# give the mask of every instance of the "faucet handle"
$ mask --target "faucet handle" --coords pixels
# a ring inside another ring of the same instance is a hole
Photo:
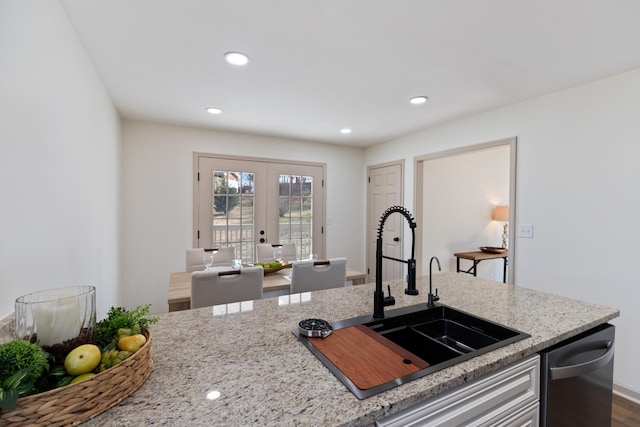
[[[440,299],[438,295],[438,290],[436,287],[436,292],[434,296],[434,294],[430,292],[428,296],[427,308],[431,308],[435,307],[435,304],[434,303]]]
[[[390,285],[388,285],[388,291],[389,295],[384,297],[384,300],[383,305],[386,306],[395,305],[395,299],[391,294]]]

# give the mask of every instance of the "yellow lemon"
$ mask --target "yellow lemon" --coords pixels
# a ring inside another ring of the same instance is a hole
[[[146,342],[146,337],[141,334],[134,334],[136,335],[126,336],[119,339],[117,345],[120,350],[128,351],[129,352],[134,353],[142,347]]]
[[[73,378],[70,382],[70,384],[76,383],[92,377],[96,375],[95,373],[89,372],[91,373],[87,373],[79,375]]]
[[[69,375],[76,376],[91,372],[97,367],[101,360],[101,353],[99,348],[93,344],[83,344],[74,349],[65,357],[64,364],[65,369]]]

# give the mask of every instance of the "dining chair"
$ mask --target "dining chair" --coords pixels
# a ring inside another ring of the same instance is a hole
[[[213,262],[213,266],[232,266],[233,259],[235,259],[235,247],[220,247],[214,253]]]
[[[299,293],[340,287],[344,287],[346,283],[346,258],[330,258],[332,259],[321,261],[317,261],[307,260],[292,262],[291,284],[290,293]]]
[[[292,262],[297,260],[297,253],[295,243],[270,244],[266,243],[267,244],[256,244],[256,262],[269,262],[274,261],[274,252],[278,249],[282,251],[282,259],[287,261]]]
[[[290,243],[285,243],[281,244],[281,247],[283,259],[292,262],[297,260],[297,254],[296,247],[295,243],[289,242]]]
[[[235,258],[235,247],[221,247],[219,248],[206,249],[202,248],[192,248],[186,250],[186,271],[189,272],[206,270],[203,258],[206,252],[213,252],[213,267],[226,266],[231,267],[233,259]]]
[[[192,272],[191,283],[191,297],[190,308],[206,307],[221,304],[260,299],[262,299],[264,271],[262,267],[246,267],[239,270],[219,271],[196,271]]]
[[[186,271],[189,272],[204,270],[205,266],[204,267],[203,257],[205,253],[204,248],[191,248],[186,250]]]

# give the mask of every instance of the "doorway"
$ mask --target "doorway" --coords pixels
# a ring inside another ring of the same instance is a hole
[[[255,245],[259,243],[296,243],[297,258],[307,258],[312,252],[323,258],[325,242],[324,233],[325,165],[312,163],[292,163],[275,160],[217,156],[203,153],[194,153],[194,247],[209,248],[223,246],[233,246],[237,257],[245,262],[255,262]]]
[[[480,246],[501,246],[503,223],[492,220],[492,212],[496,205],[509,205],[509,225],[515,224],[516,202],[516,138],[514,137],[418,157],[415,158],[416,181],[415,211],[420,230],[416,237],[417,274],[428,274],[428,261],[433,256],[438,256],[444,271],[456,271],[456,259],[453,253],[478,251]],[[478,265],[478,277],[502,282],[503,268],[501,261],[486,261]],[[507,282],[513,284],[516,251],[514,233],[510,232],[508,238],[509,252]]]

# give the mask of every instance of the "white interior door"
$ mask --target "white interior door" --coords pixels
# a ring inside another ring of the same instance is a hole
[[[368,216],[367,249],[367,269],[369,276],[369,281],[375,281],[375,268],[376,244],[380,219],[383,213],[389,208],[397,205],[402,206],[403,201],[402,194],[403,177],[402,172],[402,163],[369,167],[368,199],[369,203]],[[404,217],[400,214],[391,214],[385,223],[383,231],[383,254],[398,259],[403,259],[403,229]],[[399,279],[403,278],[403,263],[383,259],[383,281]]]

